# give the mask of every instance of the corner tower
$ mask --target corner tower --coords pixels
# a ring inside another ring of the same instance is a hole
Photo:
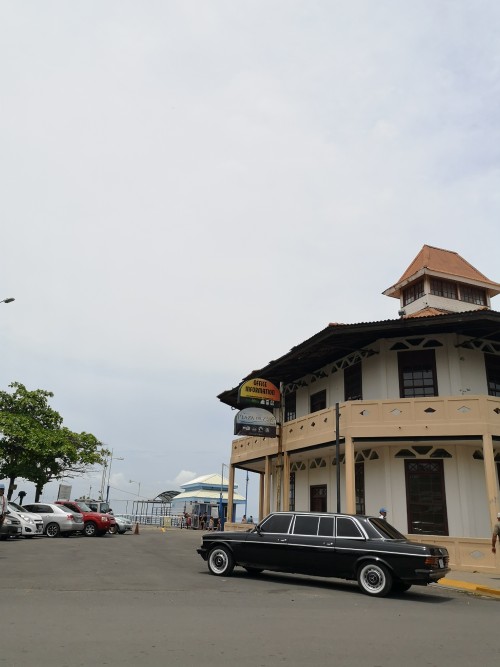
[[[425,244],[397,283],[384,291],[384,295],[400,299],[400,307],[399,314],[404,317],[415,317],[476,310],[491,308],[491,298],[500,293],[500,284],[491,281],[455,252],[430,246]]]

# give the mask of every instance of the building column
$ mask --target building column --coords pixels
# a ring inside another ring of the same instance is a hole
[[[290,507],[290,457],[288,452],[284,452],[283,457],[283,511],[289,511]]]
[[[264,483],[265,479],[265,475],[259,472],[259,497],[258,518],[258,522],[264,518],[264,491],[265,487]]]
[[[266,516],[270,513],[271,499],[271,457],[266,455],[265,462],[264,489],[264,516]]]
[[[349,436],[345,435],[345,482],[346,504],[346,513],[352,514],[356,514],[355,476],[355,467],[354,444],[353,439]]]
[[[491,434],[483,434],[482,439],[482,446],[484,462],[486,489],[488,501],[488,508],[490,516],[490,524],[493,526],[497,520],[497,513],[500,509],[498,502],[498,486],[494,456],[493,443]]]
[[[234,470],[234,466],[230,464],[229,467],[228,493],[227,519],[230,523],[234,521],[234,476],[235,478]]]

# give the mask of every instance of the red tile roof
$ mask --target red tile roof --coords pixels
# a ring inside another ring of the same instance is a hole
[[[426,268],[431,271],[448,274],[454,277],[461,277],[490,284],[499,288],[499,284],[490,280],[464,259],[456,252],[438,248],[428,245],[424,245],[421,250],[399,280],[398,283],[403,282],[422,269]]]

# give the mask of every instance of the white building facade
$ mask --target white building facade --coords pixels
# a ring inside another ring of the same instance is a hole
[[[500,292],[500,288],[455,253],[425,245],[398,282],[383,293],[399,300],[398,319],[347,325],[330,325],[277,360],[244,379],[263,377],[282,389],[282,406],[274,412],[280,426],[277,438],[241,437],[232,441],[229,488],[236,467],[260,474],[260,517],[273,510],[334,511],[376,515],[381,507],[387,508],[389,521],[412,538],[447,544],[454,566],[469,569],[499,570],[488,546],[499,503],[500,449],[500,313],[491,310],[491,298]],[[220,401],[237,408],[237,388],[219,394]]]

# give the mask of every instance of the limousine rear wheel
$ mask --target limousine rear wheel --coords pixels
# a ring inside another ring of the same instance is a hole
[[[391,590],[393,581],[391,573],[384,565],[373,562],[363,564],[359,569],[357,576],[358,584],[363,593],[374,596],[383,597],[387,595]]]
[[[220,546],[215,546],[210,552],[208,558],[208,568],[211,573],[217,576],[230,576],[234,568],[234,560],[231,553],[226,547]]]

